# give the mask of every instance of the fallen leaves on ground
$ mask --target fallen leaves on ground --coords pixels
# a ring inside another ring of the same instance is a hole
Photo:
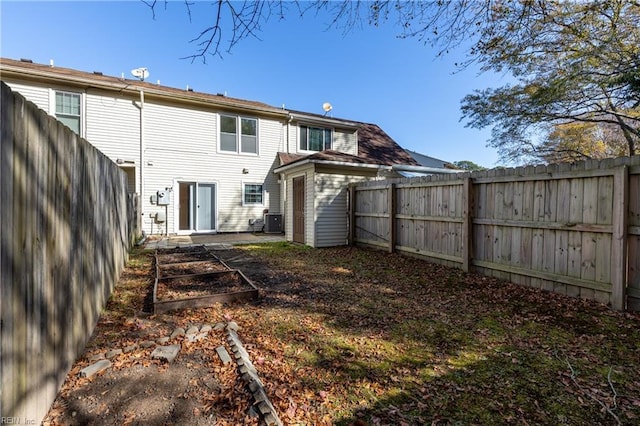
[[[408,257],[353,247],[314,249],[282,243],[241,247],[215,253],[231,267],[241,269],[262,291],[258,303],[221,305],[154,316],[147,313],[151,270],[149,254],[135,253],[83,355],[73,367],[47,419],[48,424],[82,423],[79,419],[106,424],[208,424],[257,424],[251,397],[233,365],[223,366],[214,349],[226,343],[223,332],[213,332],[208,339],[185,344],[174,364],[163,365],[149,359],[146,349],[118,356],[111,371],[90,380],[77,377],[78,370],[89,364],[87,357],[106,348],[170,334],[175,327],[233,321],[241,325],[240,336],[279,415],[285,424],[403,425],[438,424],[635,424],[640,414],[640,317],[636,314],[614,312],[601,305],[462,272]],[[134,377],[142,386],[129,393]],[[138,401],[133,405],[122,404],[125,398]]]

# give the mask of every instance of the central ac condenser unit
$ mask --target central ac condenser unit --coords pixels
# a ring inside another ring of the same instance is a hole
[[[264,219],[265,226],[264,227],[264,233],[283,233],[283,218],[282,214],[265,214]]]

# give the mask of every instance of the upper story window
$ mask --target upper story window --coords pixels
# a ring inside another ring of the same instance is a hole
[[[320,151],[332,149],[332,130],[328,128],[324,128],[307,126],[300,126],[300,144],[299,149],[303,151]]]
[[[80,134],[81,128],[81,95],[77,93],[63,92],[57,91],[55,94],[55,114],[57,119],[77,133]]]
[[[220,115],[220,139],[219,147],[220,151],[240,153],[258,154],[257,119],[226,115]]]

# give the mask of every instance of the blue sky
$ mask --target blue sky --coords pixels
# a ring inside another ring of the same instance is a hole
[[[207,24],[212,11],[211,2],[196,1],[191,8],[192,22],[182,1],[158,2],[155,19],[147,5],[138,1],[106,2],[102,1],[42,2],[0,0],[1,26],[0,56],[14,59],[27,58],[47,65],[52,58],[56,66],[130,77],[130,69],[147,66],[150,73],[148,80],[172,87],[187,88],[210,93],[226,93],[230,96],[308,112],[323,113],[322,104],[329,101],[333,106],[332,116],[377,124],[405,148],[448,161],[470,160],[487,167],[499,164],[495,150],[485,146],[491,130],[466,129],[460,119],[460,100],[473,90],[505,84],[499,77],[469,69],[456,73],[455,62],[464,57],[464,51],[454,52],[442,58],[435,58],[434,51],[417,40],[397,38],[398,29],[391,25],[375,28],[364,25],[345,34],[339,29],[328,29],[329,17],[309,15],[302,19],[293,14],[282,21],[274,19],[263,25],[260,40],[253,38],[245,39],[221,59],[209,56],[205,62],[180,59],[196,52],[197,46],[190,42]]]

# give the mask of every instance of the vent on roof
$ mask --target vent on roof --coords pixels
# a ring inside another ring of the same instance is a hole
[[[93,71],[93,74],[96,75],[102,76],[104,74],[100,71]]]
[[[187,91],[192,92],[193,92],[193,88],[188,88]]]
[[[30,59],[25,58],[21,58],[20,61],[23,62],[28,63],[32,63],[34,62]]]

